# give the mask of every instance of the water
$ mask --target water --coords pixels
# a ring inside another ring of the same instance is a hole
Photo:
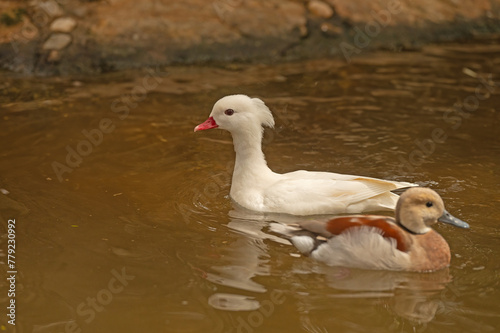
[[[363,56],[348,64],[341,60],[319,60],[273,65],[230,65],[226,67],[181,67],[104,75],[96,78],[26,79],[6,76],[2,83],[0,189],[0,209],[2,229],[0,260],[6,264],[8,219],[16,219],[16,332],[443,332],[492,332],[500,329],[500,230],[499,226],[500,98],[500,51],[496,44],[427,46],[422,52],[380,53]],[[216,99],[235,92],[262,97],[275,113],[276,129],[266,131],[264,148],[270,168],[281,173],[298,169],[330,171],[414,182],[432,187],[442,195],[450,212],[471,224],[470,231],[439,224],[435,229],[445,237],[453,250],[450,269],[430,274],[382,272],[328,267],[304,257],[284,241],[269,232],[269,222],[294,218],[245,212],[232,204],[228,195],[234,153],[229,134],[218,130],[193,133],[193,127],[206,119]],[[8,303],[6,279],[0,279],[2,309]],[[2,314],[0,330],[13,331]]]

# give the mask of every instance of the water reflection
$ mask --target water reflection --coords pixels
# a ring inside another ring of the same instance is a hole
[[[365,298],[376,298],[382,300],[382,304],[386,304],[389,310],[401,317],[415,322],[419,324],[427,323],[434,319],[437,311],[442,302],[438,298],[440,292],[445,288],[447,283],[451,281],[451,277],[448,269],[432,273],[422,274],[396,272],[374,271],[362,271],[350,270],[340,278],[336,275],[327,275],[328,286],[344,292],[334,297],[345,298],[350,298],[354,297]]]
[[[207,273],[206,279],[214,283],[243,290],[262,293],[266,291],[265,287],[257,283],[252,280],[255,276],[268,275],[269,271],[268,263],[269,259],[267,248],[262,239],[246,237],[242,237],[228,245],[221,254],[222,257],[216,266],[211,266],[211,270],[217,273]]]

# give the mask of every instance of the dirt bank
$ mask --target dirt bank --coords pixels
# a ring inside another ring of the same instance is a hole
[[[184,1],[158,0],[133,1],[129,0],[32,0],[28,1],[4,0],[0,5],[0,59],[2,67],[11,71],[40,75],[57,75],[98,73],[107,71],[167,64],[236,61],[271,62],[291,59],[330,56],[342,57],[347,63],[354,57],[371,49],[405,50],[417,48],[427,43],[497,37],[500,32],[500,0],[466,0],[458,2],[450,1],[370,0],[303,0],[188,0]]]

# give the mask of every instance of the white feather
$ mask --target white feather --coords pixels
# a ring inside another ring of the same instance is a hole
[[[296,248],[302,253],[304,254],[308,254],[314,249],[315,243],[314,239],[309,236],[292,236],[291,241]]]
[[[262,100],[242,95],[232,95],[220,99],[214,106],[211,115],[220,128],[230,131],[233,137],[234,148],[236,153],[236,159],[230,194],[234,201],[243,207],[251,210],[272,213],[284,213],[298,215],[353,213],[381,210],[394,210],[398,196],[390,192],[396,189],[417,185],[404,182],[397,182],[365,177],[324,172],[310,172],[302,170],[283,174],[274,173],[267,165],[261,146],[263,126],[274,127],[274,121],[271,112]],[[234,109],[234,114],[228,115],[224,112],[229,109]]]
[[[311,257],[332,266],[340,266],[369,269],[406,270],[410,265],[410,257],[407,253],[400,251],[396,248],[396,239],[382,237],[380,229],[366,226],[350,229],[339,235],[329,239],[328,242],[321,244],[316,250],[312,252]]]

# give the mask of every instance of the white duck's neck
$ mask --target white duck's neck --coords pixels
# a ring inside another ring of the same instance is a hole
[[[266,178],[273,174],[274,174],[267,165],[262,149],[262,138],[263,132],[260,126],[257,128],[247,128],[244,130],[232,134],[234,147],[236,153],[236,157],[233,178],[233,182],[252,182],[259,178]]]

